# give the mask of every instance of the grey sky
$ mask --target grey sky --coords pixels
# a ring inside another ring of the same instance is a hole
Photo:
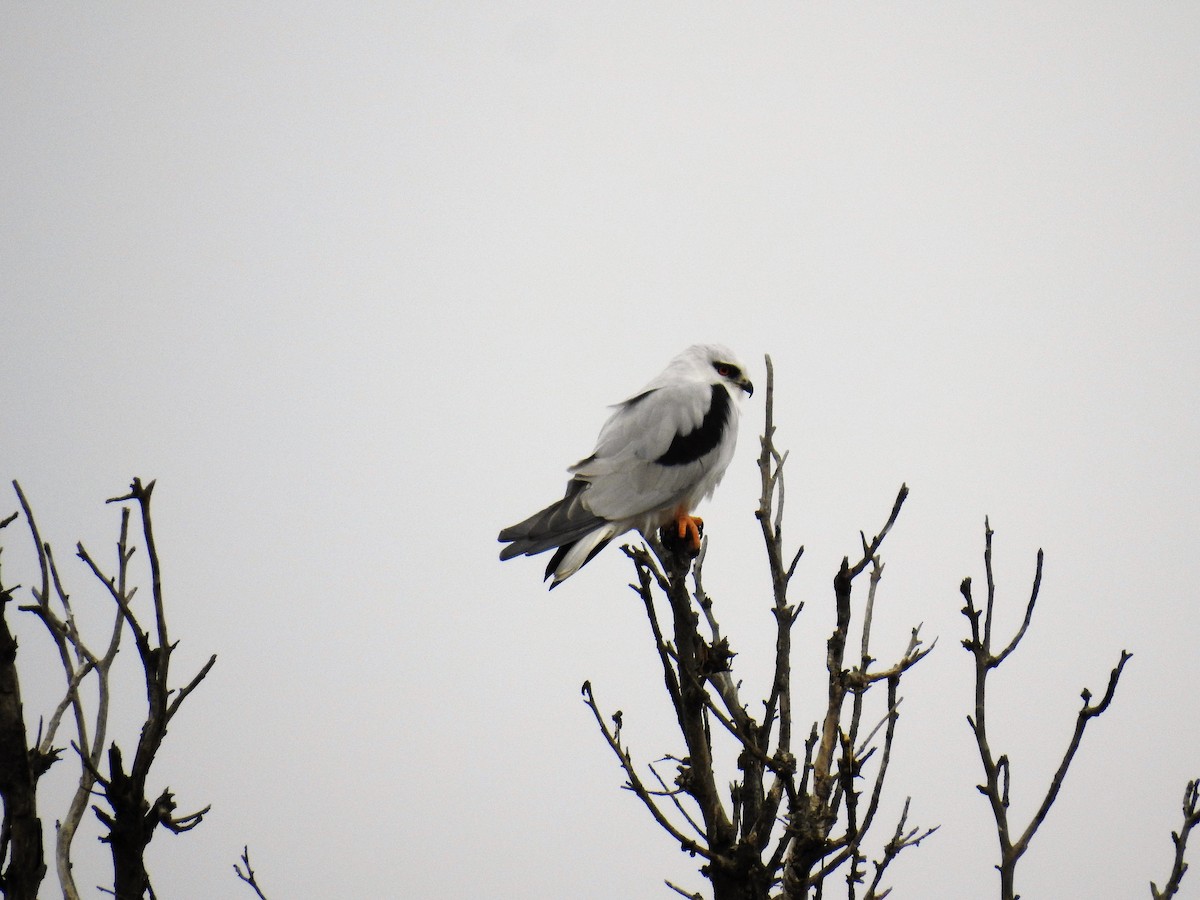
[[[997,742],[1013,758],[1015,808],[1030,811],[1069,733],[1081,688],[1102,689],[1122,647],[1134,652],[1112,711],[1094,726],[1059,803],[1018,874],[1027,896],[1135,896],[1165,876],[1183,783],[1200,774],[1194,538],[1200,526],[1200,296],[1200,10],[1190,4],[817,5],[813,4],[367,4],[8,7],[0,25],[0,475],[20,478],[81,602],[106,603],[69,559],[76,539],[111,557],[119,514],[101,504],[136,475],[160,480],[154,501],[180,670],[218,653],[218,665],[173,726],[157,775],[186,808],[215,805],[201,829],[151,844],[156,887],[164,898],[244,896],[229,867],[247,842],[270,897],[388,896],[665,897],[664,876],[698,890],[703,879],[633,801],[577,693],[586,677],[605,706],[624,709],[626,734],[644,760],[678,750],[626,562],[613,548],[549,596],[536,560],[499,565],[496,531],[556,498],[568,464],[588,452],[606,410],[695,340],[730,344],[761,382],[764,351],[777,363],[779,442],[790,449],[788,534],[808,547],[799,576],[798,692],[811,719],[837,561],[883,521],[901,481],[913,494],[888,544],[875,647],[883,659],[900,653],[915,622],[940,646],[909,678],[885,813],[890,821],[910,793],[915,821],[944,828],[894,869],[895,896],[992,896],[994,842],[967,726],[969,666],[957,587],[964,574],[981,578],[983,515],[992,516],[1003,620],[1016,627],[1041,545],[1047,569],[1034,630],[995,687]],[[750,686],[772,641],[762,552],[755,535],[757,396],[746,405],[739,455],[705,516],[712,539],[706,575]],[[25,676],[30,720],[54,701],[56,670],[49,664]],[[10,579],[30,552],[8,529],[3,560]],[[104,849],[84,837],[79,868],[98,872]],[[25,622],[26,663],[47,648]]]

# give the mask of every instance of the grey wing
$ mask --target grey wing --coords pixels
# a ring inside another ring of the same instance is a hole
[[[706,441],[714,435],[713,448],[724,438],[724,425],[729,413],[727,404],[716,416],[710,417],[717,394],[710,384],[689,384],[662,386],[621,403],[602,430],[594,453],[570,470],[591,483],[585,497],[586,506],[596,515],[609,520],[625,520],[675,505],[690,494],[704,473],[706,452],[697,458],[665,463],[660,460],[673,459],[673,451],[684,444],[689,435],[704,435]],[[711,417],[718,428],[710,433],[704,428]],[[717,389],[728,404],[728,395],[722,387]]]
[[[533,555],[578,540],[599,526],[604,524],[603,520],[585,506],[581,499],[589,486],[587,482],[577,478],[570,481],[563,498],[516,525],[505,528],[499,534],[499,541],[510,543],[501,552],[500,559],[505,560],[521,555]]]

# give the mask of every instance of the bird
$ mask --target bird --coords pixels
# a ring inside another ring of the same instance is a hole
[[[634,529],[648,539],[656,530],[673,526],[664,533],[677,537],[693,554],[699,550],[702,520],[691,514],[695,507],[714,492],[735,452],[741,400],[754,392],[743,365],[729,349],[717,344],[695,344],[674,357],[662,372],[636,393],[612,407],[613,411],[601,429],[593,453],[568,468],[571,477],[562,498],[519,523],[500,530],[498,541],[507,544],[500,553],[501,561],[555,550],[544,572],[552,590],[585,565],[613,539]]]

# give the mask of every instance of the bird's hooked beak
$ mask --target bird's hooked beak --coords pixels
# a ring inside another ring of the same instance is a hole
[[[754,387],[751,381],[747,377],[743,376],[737,383],[745,392],[748,397],[752,396],[754,391]]]

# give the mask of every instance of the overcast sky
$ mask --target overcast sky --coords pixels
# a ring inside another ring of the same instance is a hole
[[[71,553],[77,539],[111,563],[120,511],[103,505],[135,476],[159,479],[154,502],[180,684],[215,651],[219,663],[176,718],[152,783],[173,788],[183,811],[214,804],[197,831],[155,837],[150,858],[158,896],[187,900],[247,896],[230,867],[246,843],[270,897],[668,898],[664,877],[695,891],[707,883],[634,801],[578,694],[588,678],[643,761],[680,751],[627,561],[614,547],[549,596],[536,559],[498,564],[496,532],[560,495],[567,465],[589,452],[608,405],[638,389],[684,346],[703,339],[733,346],[761,385],[765,352],[776,361],[778,441],[789,450],[787,535],[808,548],[796,579],[798,729],[820,714],[820,669],[837,563],[882,524],[902,481],[913,493],[887,545],[874,648],[884,661],[900,654],[915,623],[938,648],[909,677],[878,839],[911,794],[913,821],[943,828],[892,868],[895,897],[994,897],[995,839],[968,728],[971,670],[957,585],[965,574],[982,581],[983,516],[994,526],[1002,632],[1019,624],[1039,547],[1047,552],[1042,597],[1028,639],[994,679],[993,748],[1012,757],[1014,818],[1025,822],[1069,737],[1082,687],[1101,692],[1122,648],[1134,652],[1111,712],[1092,724],[1060,799],[1017,874],[1027,897],[1139,896],[1167,875],[1184,782],[1200,775],[1200,687],[1196,683],[1200,462],[1200,8],[1189,2],[996,4],[408,3],[404,4],[7,5],[0,26],[0,473],[23,483],[78,605],[109,606]],[[739,453],[705,516],[711,541],[706,572],[750,699],[763,693],[772,632],[764,558],[753,519],[761,393],[746,403]],[[25,615],[21,646],[27,720],[49,712],[61,687],[49,644]],[[28,538],[12,525],[3,536],[5,582],[34,583]],[[94,828],[77,841],[81,885],[100,883],[107,865]],[[41,812],[50,828],[72,775],[69,757],[46,776]],[[133,748],[140,695],[132,680],[113,737]],[[1183,893],[1200,898],[1200,871]]]

